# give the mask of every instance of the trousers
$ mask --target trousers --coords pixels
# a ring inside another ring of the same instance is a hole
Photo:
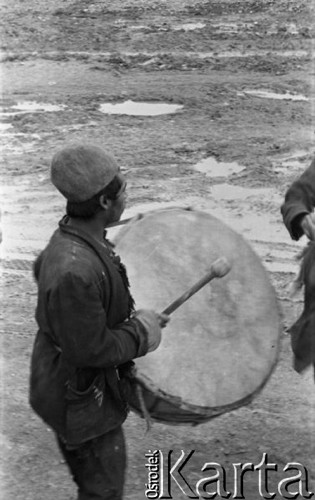
[[[66,446],[57,435],[57,441],[62,454],[69,468],[74,481],[78,487],[78,500],[122,500],[126,465],[126,452],[125,441],[122,428],[121,426],[105,434],[83,444],[77,448],[68,450]]]

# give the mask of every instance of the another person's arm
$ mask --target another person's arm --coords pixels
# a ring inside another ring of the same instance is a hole
[[[311,240],[315,240],[315,215],[312,213],[315,206],[315,157],[310,166],[305,171],[290,187],[287,191],[285,196],[285,200],[281,208],[284,223],[293,239],[297,240],[304,234]]]

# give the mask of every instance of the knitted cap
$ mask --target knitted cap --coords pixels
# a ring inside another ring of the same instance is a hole
[[[97,146],[89,145],[74,145],[65,148],[54,155],[51,165],[51,181],[55,186],[65,197],[69,202],[83,202],[91,198],[109,184],[120,170],[115,159],[109,154]]]

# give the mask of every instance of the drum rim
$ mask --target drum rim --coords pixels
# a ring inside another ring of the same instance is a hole
[[[184,425],[197,425],[211,419],[249,404],[262,390],[272,375],[278,363],[281,349],[281,333],[283,329],[282,313],[280,307],[279,301],[276,299],[276,310],[278,314],[278,334],[275,347],[276,354],[272,363],[266,375],[259,385],[250,393],[233,402],[220,405],[221,406],[202,406],[186,402],[179,396],[172,395],[159,388],[150,378],[144,375],[135,375],[135,381],[143,388],[151,392],[154,396],[159,397],[165,402],[177,407],[179,414],[181,410],[191,413],[191,422],[187,421],[182,423]],[[114,243],[119,244],[120,240],[124,237],[131,227],[135,224],[148,216],[151,216],[157,213],[170,212],[188,212],[205,217],[209,216],[233,231],[227,224],[210,213],[190,207],[178,206],[171,206],[154,209],[140,215],[141,217],[131,221],[115,235]],[[152,419],[158,422],[177,425],[181,424],[181,422],[171,422],[159,417],[151,416]],[[134,412],[142,416],[141,412],[138,408],[134,408],[131,403],[131,407]],[[249,244],[242,234],[236,233],[239,236]],[[263,264],[260,259],[257,262],[264,268]],[[253,253],[257,255],[251,246],[250,247]],[[268,275],[270,285],[272,286],[270,278]],[[277,295],[274,289],[275,299]]]
[[[237,409],[243,406],[250,404],[253,399],[260,393],[272,375],[279,360],[280,347],[281,341],[280,335],[282,330],[282,324],[279,327],[279,334],[277,350],[277,354],[266,376],[259,386],[252,392],[234,402],[218,406],[202,406],[183,401],[181,397],[169,394],[162,390],[147,377],[143,375],[140,378],[137,374],[135,377],[136,382],[143,388],[149,391],[158,397],[174,406],[181,404],[177,406],[178,410],[182,410],[191,412],[192,416],[202,418],[205,420],[212,418]],[[154,420],[163,421],[154,417],[152,417]],[[139,413],[137,409],[135,411]]]

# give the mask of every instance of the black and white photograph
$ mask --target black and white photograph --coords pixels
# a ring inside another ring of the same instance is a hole
[[[0,498],[4,500],[62,500],[315,499],[315,211],[315,0],[0,0],[0,221],[1,337]]]

